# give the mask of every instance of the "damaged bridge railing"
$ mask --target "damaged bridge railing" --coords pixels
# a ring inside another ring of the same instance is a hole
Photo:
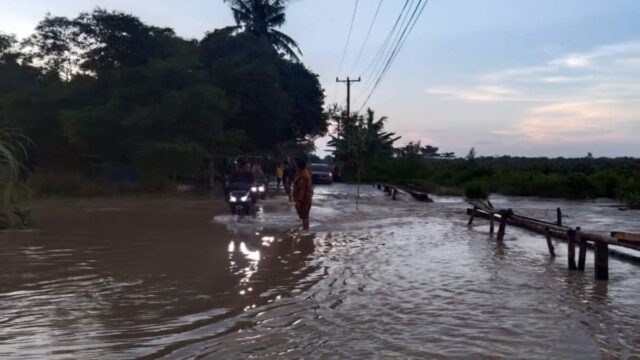
[[[555,250],[551,238],[566,240],[568,248],[567,255],[568,267],[570,270],[585,271],[586,251],[588,246],[594,249],[595,275],[596,280],[608,280],[609,274],[609,254],[639,262],[640,258],[624,252],[609,249],[609,245],[640,251],[640,235],[614,232],[608,236],[582,231],[580,227],[573,228],[562,225],[562,211],[557,208],[557,222],[552,222],[531,218],[515,212],[511,209],[494,209],[490,201],[471,201],[472,208],[468,208],[466,213],[470,216],[468,224],[472,225],[475,218],[489,219],[490,225],[489,231],[492,236],[495,230],[494,223],[498,223],[498,229],[496,237],[497,241],[503,241],[507,225],[516,226],[544,235],[547,241],[547,245],[551,256],[555,256]],[[578,258],[576,263],[576,245],[578,249]]]

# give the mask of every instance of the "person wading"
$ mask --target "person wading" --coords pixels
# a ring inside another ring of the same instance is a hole
[[[276,167],[275,173],[277,181],[277,183],[276,190],[279,191],[280,187],[280,186],[283,182],[284,172],[284,167],[282,163],[278,163]]]
[[[305,161],[301,159],[296,159],[296,172],[293,178],[293,198],[295,202],[295,206],[298,216],[302,220],[303,230],[308,231],[309,229],[309,216],[312,203],[313,190],[311,174],[308,169]]]
[[[283,165],[283,186],[288,198],[289,202],[293,202],[292,194],[291,191],[291,187],[294,175],[294,168],[289,157],[288,156]]]

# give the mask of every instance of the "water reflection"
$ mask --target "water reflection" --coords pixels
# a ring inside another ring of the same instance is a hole
[[[565,244],[557,244],[557,258],[550,259],[544,238],[510,227],[502,245],[489,237],[487,227],[467,228],[463,200],[450,198],[427,206],[402,199],[395,201],[365,189],[359,213],[354,211],[352,187],[337,185],[318,189],[318,200],[312,211],[315,236],[300,236],[288,230],[298,224],[287,200],[270,199],[268,207],[258,218],[239,222],[226,214],[227,208],[213,209],[210,199],[120,200],[100,204],[100,208],[115,208],[119,211],[90,211],[93,203],[42,205],[35,209],[40,229],[30,233],[0,233],[0,358],[251,358],[443,358],[632,358],[640,356],[638,295],[640,268],[612,260],[610,282],[593,282],[592,270],[567,273]],[[218,214],[211,222],[211,212]]]

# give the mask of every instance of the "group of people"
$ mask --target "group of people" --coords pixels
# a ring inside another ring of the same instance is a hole
[[[294,163],[288,158],[276,166],[275,174],[277,183],[276,187],[279,192],[281,183],[288,197],[290,202],[294,202],[296,211],[302,223],[303,230],[309,231],[309,217],[313,194],[313,187],[311,173],[305,160],[301,159],[296,159]]]
[[[257,164],[253,164],[246,162],[241,165],[231,176],[230,181],[232,183],[254,183],[264,178],[264,172],[261,166]]]
[[[282,185],[288,197],[289,201],[295,203],[295,209],[302,223],[303,230],[309,231],[309,217],[313,194],[313,188],[311,172],[308,167],[305,159],[297,159],[293,162],[288,158],[276,166],[275,173],[277,182],[276,187],[279,192],[281,184]],[[260,165],[247,162],[241,165],[231,176],[229,180],[229,184],[254,184],[264,179],[265,175]]]

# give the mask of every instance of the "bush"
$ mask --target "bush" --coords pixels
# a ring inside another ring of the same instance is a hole
[[[636,209],[640,209],[640,191],[636,192],[631,192],[627,194],[626,195],[622,200],[624,201],[629,208]]]
[[[464,192],[466,197],[472,199],[487,199],[489,196],[489,188],[486,182],[479,179],[477,180],[473,180],[465,184],[464,188]]]
[[[193,176],[199,171],[203,164],[206,152],[202,147],[194,143],[150,143],[143,147],[136,155],[134,159],[134,164],[140,173],[143,188],[147,191],[162,191],[171,188],[175,182],[178,176]]]

